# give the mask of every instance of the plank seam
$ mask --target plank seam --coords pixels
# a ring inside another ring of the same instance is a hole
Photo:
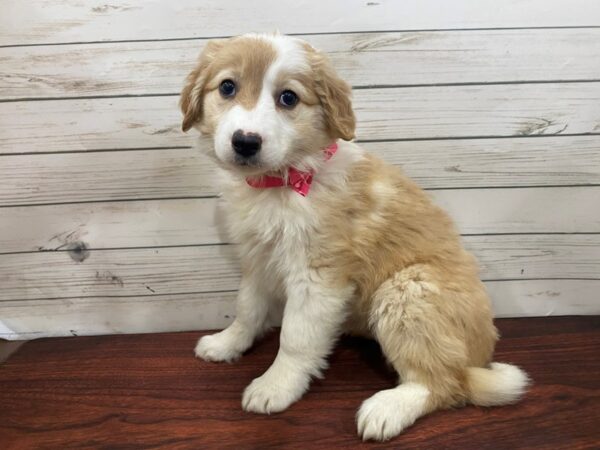
[[[567,133],[539,134],[497,135],[456,136],[405,138],[367,139],[363,140],[359,139],[352,141],[358,144],[369,143],[404,142],[438,141],[469,140],[504,139],[554,138],[557,137],[579,137],[600,136],[600,132],[586,132],[584,133]],[[194,148],[191,146],[166,146],[164,147],[142,147],[120,148],[98,149],[75,150],[55,151],[23,152],[9,153],[0,153],[0,157],[7,156],[47,155],[54,154],[66,154],[104,152],[151,150],[186,149]]]
[[[600,136],[600,133],[590,132],[586,132],[582,133],[568,133],[538,134],[499,135],[485,135],[463,136],[452,136],[430,137],[408,138],[396,138],[355,140],[356,143],[374,143],[397,142],[410,142],[433,141],[460,140],[511,139],[547,138],[560,137],[577,137]]]
[[[194,146],[169,146],[167,147],[143,147],[121,148],[94,149],[84,150],[47,151],[35,152],[4,153],[0,153],[0,157],[7,156],[31,156],[35,155],[72,154],[98,153],[115,152],[127,152],[161,150],[173,150],[192,149]]]
[[[184,248],[209,247],[216,246],[233,246],[237,244],[226,242],[216,242],[214,243],[182,244],[168,245],[144,246],[116,247],[101,247],[97,248],[91,247],[86,247],[85,251],[108,251],[131,250],[150,250],[161,249]],[[560,236],[583,235],[588,236],[600,235],[600,232],[517,232],[513,233],[470,233],[460,234],[461,237],[507,236]],[[51,253],[60,252],[69,252],[73,249],[65,248],[73,242],[68,242],[54,249],[48,249],[42,248],[38,250],[31,250],[7,252],[0,252],[0,256],[6,255],[29,254]]]
[[[587,133],[571,133],[549,134],[513,135],[493,135],[471,136],[463,136],[408,138],[396,138],[355,140],[354,142],[359,144],[366,143],[408,142],[439,141],[469,140],[506,139],[550,138],[563,137],[590,137],[600,136],[600,133],[595,133],[589,132]],[[0,157],[40,155],[65,154],[78,154],[108,152],[124,152],[133,151],[156,150],[191,149],[195,147],[189,146],[140,147],[120,148],[95,149],[77,150],[49,151],[26,152],[4,153],[0,153]]]
[[[599,29],[600,25],[584,25],[562,26],[554,26],[522,27],[485,27],[463,28],[443,28],[421,29],[377,30],[340,31],[330,32],[321,31],[317,32],[287,33],[290,36],[315,36],[360,34],[397,33],[454,32],[521,30],[553,30],[576,29]],[[26,44],[8,44],[0,45],[0,48],[9,48],[28,47],[51,46],[79,45],[100,44],[159,42],[188,41],[202,40],[219,39],[232,37],[232,35],[217,35],[213,36],[204,36],[172,38],[134,39],[110,40],[83,41],[58,42]]]
[[[54,297],[31,298],[24,301],[46,301],[67,300],[89,298],[107,299],[112,298],[116,298],[157,297],[172,296],[195,295],[220,294],[239,292],[237,289],[230,289],[228,290],[195,291],[187,292],[182,292],[158,294],[138,294],[116,295],[107,295],[85,296]],[[20,302],[24,300],[12,299],[4,300],[0,300],[0,303],[7,302]]]
[[[8,299],[0,300],[0,304],[10,302],[17,302],[48,301],[72,300],[87,299],[100,299],[123,298],[146,298],[170,296],[197,295],[232,293],[238,292],[237,288],[233,290],[197,291],[157,294],[140,294],[118,295],[105,295],[79,296],[40,298]],[[516,278],[494,279],[483,279],[480,281],[488,283],[505,282],[528,281],[600,281],[600,278],[564,278],[560,277],[550,278]]]
[[[203,195],[199,196],[156,197],[140,198],[110,199],[91,200],[42,203],[8,204],[0,204],[0,209],[5,208],[20,208],[31,207],[54,206],[118,202],[134,202],[157,201],[191,200],[212,199],[219,198],[218,195]],[[508,186],[456,187],[446,187],[424,188],[427,192],[439,191],[462,190],[523,189],[567,188],[600,187],[599,183],[589,183],[585,184],[555,185],[522,185]]]
[[[355,90],[386,89],[392,89],[396,88],[403,89],[415,88],[446,87],[483,86],[508,85],[547,84],[568,84],[599,83],[600,79],[562,79],[557,80],[524,80],[502,81],[462,82],[434,83],[410,84],[383,84],[363,85],[351,86]],[[32,102],[43,101],[95,100],[102,99],[137,98],[164,97],[171,97],[180,96],[179,92],[174,93],[155,93],[133,94],[100,95],[78,96],[54,97],[26,97],[7,99],[0,99],[0,103]]]

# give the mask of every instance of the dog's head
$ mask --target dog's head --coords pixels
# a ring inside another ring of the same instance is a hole
[[[213,136],[215,156],[222,165],[249,173],[262,173],[280,170],[287,166],[310,167],[312,158],[337,138],[348,140],[354,138],[355,120],[350,98],[351,89],[335,72],[328,59],[305,42],[298,39],[280,35],[245,35],[227,39],[209,41],[200,56],[197,65],[189,75],[181,95],[180,105],[184,116],[182,126],[183,132],[195,126],[204,135]]]

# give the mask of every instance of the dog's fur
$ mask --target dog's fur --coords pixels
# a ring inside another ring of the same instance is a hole
[[[234,361],[272,324],[282,319],[280,349],[272,366],[248,386],[243,395],[243,409],[259,413],[280,412],[299,399],[308,388],[311,377],[320,376],[338,335],[351,333],[375,338],[401,381],[397,387],[377,393],[364,402],[357,414],[358,432],[363,439],[389,440],[418,418],[437,409],[455,407],[470,403],[487,406],[516,402],[529,382],[525,373],[515,366],[491,362],[497,336],[487,295],[474,258],[464,250],[451,220],[428,196],[396,168],[387,165],[352,142],[355,126],[349,86],[338,77],[326,57],[299,39],[277,35],[248,35],[208,42],[182,92],[183,130],[195,127],[223,173],[223,196],[229,204],[228,223],[232,240],[240,245],[242,275],[235,320],[226,330],[199,340],[195,355],[210,361]],[[266,189],[250,188],[245,178],[285,173],[289,167],[314,171],[314,180],[307,198],[286,187]],[[264,144],[256,157],[241,162],[232,148],[232,134],[237,130],[259,134]],[[301,101],[292,109],[278,105],[278,95],[287,88],[297,93]],[[226,78],[237,83],[236,95],[225,99],[219,92],[219,84]],[[336,140],[340,149],[332,159],[326,162],[322,150]]]

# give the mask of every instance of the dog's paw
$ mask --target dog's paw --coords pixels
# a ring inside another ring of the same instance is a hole
[[[281,383],[268,374],[267,374],[253,380],[247,387],[244,392],[242,400],[242,405],[243,409],[250,412],[268,414],[280,412],[286,409],[301,397],[305,389],[302,383],[298,384],[287,382]]]
[[[425,402],[429,392],[423,387],[413,387],[405,386],[405,387],[381,391],[364,401],[357,414],[358,435],[364,440],[386,441],[398,435],[406,428],[413,424],[417,418],[422,415]]]
[[[374,395],[362,403],[357,415],[358,434],[364,441],[368,440],[385,441],[399,434],[402,430],[401,421],[398,415],[398,406],[395,401],[395,398],[389,398],[385,395],[386,391],[382,391]]]
[[[228,337],[221,332],[213,335],[203,336],[198,342],[194,351],[196,356],[206,361],[219,362],[231,362],[237,359],[241,356],[242,352],[234,346]]]

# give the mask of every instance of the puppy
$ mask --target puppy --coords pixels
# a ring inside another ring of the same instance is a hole
[[[241,403],[245,410],[265,414],[283,411],[305,393],[312,377],[320,377],[337,338],[343,333],[374,337],[399,377],[399,386],[377,393],[363,403],[357,414],[358,433],[363,439],[386,440],[400,433],[418,418],[438,409],[471,404],[490,406],[516,402],[529,383],[526,374],[515,366],[491,362],[497,335],[488,298],[474,257],[464,250],[451,220],[426,194],[400,172],[354,144],[355,118],[351,103],[351,89],[335,72],[327,58],[302,40],[285,36],[251,34],[207,43],[182,92],[183,130],[199,129],[201,145],[221,168],[223,197],[228,204],[228,225],[232,240],[237,243],[241,256],[242,277],[234,321],[225,331],[200,339],[195,350],[197,356],[208,361],[234,361],[269,327],[281,320],[280,349],[271,367],[245,389]]]

